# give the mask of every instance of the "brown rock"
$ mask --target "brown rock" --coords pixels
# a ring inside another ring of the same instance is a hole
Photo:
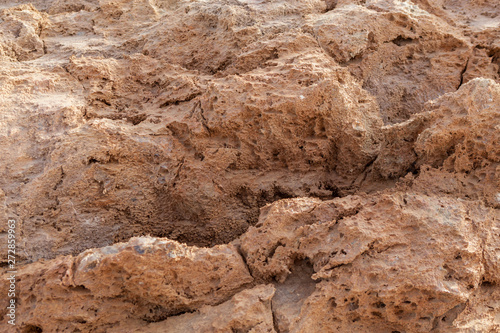
[[[493,247],[487,239],[493,234],[491,227],[498,225],[499,213],[477,203],[411,194],[394,193],[373,197],[349,197],[322,202],[305,199],[284,200],[265,208],[259,225],[242,236],[241,247],[253,275],[258,279],[285,281],[295,263],[300,260],[308,260],[314,269],[313,279],[318,281],[315,291],[305,300],[299,313],[285,331],[320,331],[328,326],[334,331],[367,331],[402,330],[414,332],[428,332],[443,320],[448,326],[466,306],[467,300],[483,281],[494,281],[496,256],[490,256],[485,260],[482,253],[490,253]]]
[[[499,135],[498,126],[498,101],[500,97],[500,86],[492,80],[476,79],[464,85],[455,93],[445,95],[427,104],[425,112],[413,117],[407,122],[384,128],[386,137],[380,154],[374,164],[375,169],[384,177],[403,176],[409,169],[414,171],[419,170],[419,177],[411,183],[413,188],[428,194],[448,195],[483,200],[490,206],[499,208],[498,194],[500,186],[498,182],[500,154],[498,150]]]
[[[173,241],[145,237],[133,238],[127,243],[117,244],[97,250],[88,250],[79,255],[75,260],[75,265],[72,272],[66,273],[73,276],[73,280],[69,283],[89,289],[95,297],[123,297],[132,301],[141,299],[153,304],[168,305],[170,314],[185,311],[196,307],[202,304],[215,304],[226,298],[237,289],[253,280],[249,274],[244,263],[234,247],[230,245],[217,246],[211,249],[193,248]],[[140,276],[135,273],[141,271]],[[124,296],[123,290],[127,291]]]
[[[467,63],[471,50],[470,44],[458,31],[409,2],[389,1],[369,1],[366,6],[340,5],[334,10],[318,17],[314,27],[315,33],[322,48],[338,62],[347,66],[356,78],[363,82],[363,88],[377,97],[385,123],[396,123],[408,119],[410,115],[421,111],[424,103],[445,93],[455,91],[462,81],[461,74]]]
[[[16,218],[17,316],[19,332],[499,332],[500,166],[500,71],[499,5],[495,1],[435,0],[222,0],[74,0],[14,0],[0,6],[0,219]],[[1,256],[0,294],[7,295],[7,256]],[[11,330],[5,317],[8,297],[0,300],[0,332]],[[0,221],[0,244],[7,242],[6,224]]]
[[[145,326],[139,326],[136,330],[130,328],[135,326],[133,323],[122,324],[109,332],[121,332],[125,331],[134,332],[206,332],[227,332],[242,331],[256,333],[268,333],[275,332],[273,325],[273,315],[271,309],[271,300],[274,294],[274,287],[271,285],[260,285],[254,288],[245,290],[237,294],[230,300],[217,306],[203,306],[198,311],[168,318],[167,320],[157,323],[152,323]]]
[[[214,305],[225,301],[244,287],[253,281],[243,261],[233,245],[223,245],[208,249],[190,247],[170,240],[144,237],[131,239],[128,243],[121,243],[99,249],[85,251],[77,257],[61,257],[51,261],[34,263],[20,268],[16,276],[19,293],[17,300],[18,325],[23,329],[31,327],[49,331],[73,331],[77,330],[105,332],[108,328],[118,325],[123,318],[123,314],[128,313],[127,318],[136,320],[144,325],[148,322],[160,321],[169,316],[197,309],[204,305]],[[8,284],[2,282],[1,291],[7,295]],[[6,309],[8,298],[2,298],[2,309]],[[1,281],[4,281],[9,274],[4,274]],[[6,310],[2,310],[2,319],[5,315]],[[5,320],[1,325],[8,328]],[[272,296],[272,290],[266,292]],[[36,291],[33,295],[29,290]]]

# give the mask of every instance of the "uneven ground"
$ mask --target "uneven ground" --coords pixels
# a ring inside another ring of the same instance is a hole
[[[7,218],[18,220],[18,332],[306,332],[500,332],[500,2],[496,0],[38,0],[32,2],[0,0],[0,220],[0,243],[6,244]],[[2,255],[0,285],[0,332],[17,331],[7,324],[6,256]]]

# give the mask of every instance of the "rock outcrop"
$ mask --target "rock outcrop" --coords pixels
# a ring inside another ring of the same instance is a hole
[[[17,325],[19,332],[492,332],[500,331],[500,5],[493,1],[359,0],[229,0],[219,1],[157,0],[58,0],[26,2],[19,0],[0,5],[0,155],[0,218],[17,220]],[[7,297],[0,300],[1,331],[11,330],[6,318]],[[7,256],[2,256],[1,294],[7,296]],[[7,226],[1,222],[0,243],[7,244]]]

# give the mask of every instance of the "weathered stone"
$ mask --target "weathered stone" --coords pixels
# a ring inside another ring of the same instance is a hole
[[[109,328],[119,324],[125,313],[130,313],[125,317],[144,323],[162,320],[170,316],[197,309],[204,305],[214,305],[225,301],[253,281],[244,262],[233,245],[221,245],[210,249],[191,247],[166,239],[143,237],[131,239],[128,243],[120,243],[99,249],[85,251],[77,257],[63,257],[45,262],[41,261],[21,268],[17,274],[18,302],[18,325],[23,328],[37,327],[46,331],[72,331],[76,330],[104,332]],[[8,284],[2,282],[1,291],[7,295]],[[5,296],[2,300],[2,309],[6,309],[8,300]],[[3,274],[3,281],[10,274]]]
[[[434,0],[34,0],[13,0],[0,4],[0,220],[0,244],[8,244],[7,219],[16,219],[17,328],[22,332],[499,332],[500,220],[500,6],[494,1]],[[0,293],[7,296],[7,255],[0,256]],[[3,295],[0,299],[0,331],[11,331],[6,315],[8,298]]]

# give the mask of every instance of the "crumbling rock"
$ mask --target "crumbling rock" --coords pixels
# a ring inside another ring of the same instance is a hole
[[[39,58],[45,54],[44,43],[40,36],[43,30],[49,23],[47,15],[39,12],[36,8],[31,5],[21,5],[17,7],[4,9],[0,9],[0,27],[2,31],[0,38],[0,59],[4,61],[14,60],[23,61]]]
[[[461,82],[461,74],[470,54],[470,44],[459,32],[409,2],[387,1],[388,2],[370,1],[364,6],[341,6],[319,18],[314,27],[319,44],[338,62],[347,66],[356,78],[363,82],[363,87],[376,96],[386,123],[395,123],[408,119],[411,114],[420,112],[424,103],[445,93],[455,91]]]
[[[27,259],[51,258],[129,239],[135,235],[165,236],[192,244],[207,246],[230,242],[258,220],[258,207],[281,198],[312,196],[326,199],[356,192],[361,186],[371,191],[392,185],[389,181],[419,168],[415,160],[413,131],[404,132],[411,137],[396,159],[386,158],[393,141],[383,125],[404,120],[421,111],[426,101],[455,88],[483,72],[474,71],[473,42],[495,51],[486,34],[472,40],[460,30],[411,3],[394,1],[370,1],[365,4],[340,1],[328,12],[324,1],[265,2],[209,2],[81,1],[75,2],[53,1],[33,6],[21,5],[8,10],[39,16],[46,53],[43,60],[14,62],[5,71],[6,88],[4,98],[10,128],[17,122],[15,114],[22,114],[23,123],[38,124],[32,128],[22,125],[6,139],[20,144],[19,163],[3,176],[16,182],[3,185],[9,211],[23,221],[23,230],[31,240],[20,253]],[[29,108],[46,110],[43,115],[26,113]],[[405,53],[415,59],[404,63],[400,59]],[[15,80],[11,77],[35,77],[41,79]],[[383,69],[373,63],[388,60]],[[15,173],[29,166],[17,179]]]
[[[371,324],[373,331],[395,330],[415,332],[427,332],[434,328],[436,318],[453,312],[456,307],[464,308],[467,300],[483,281],[490,281],[496,273],[497,260],[494,256],[482,257],[493,247],[488,239],[497,227],[500,215],[495,211],[476,203],[409,193],[386,193],[378,196],[348,197],[323,202],[306,199],[283,200],[265,208],[258,224],[241,237],[241,247],[253,276],[259,279],[285,281],[297,260],[307,260],[313,267],[312,279],[317,281],[316,289],[305,301],[298,318],[285,330],[294,332],[319,331],[328,325],[334,331],[368,331]]]
[[[22,314],[18,323],[20,327],[39,327],[45,330],[64,331],[86,331],[95,330],[103,332],[119,323],[124,313],[130,313],[129,319],[133,319],[145,325],[149,322],[160,321],[170,316],[194,310],[204,305],[215,305],[225,301],[248,284],[253,281],[241,257],[233,245],[223,245],[208,249],[191,247],[169,240],[144,237],[131,239],[128,243],[120,243],[99,249],[85,251],[75,258],[63,257],[46,262],[38,262],[21,268],[17,274],[18,288],[22,291],[18,299],[19,305],[17,312]],[[36,290],[36,294],[27,293],[28,290]],[[7,286],[3,283],[2,292]],[[5,297],[2,302],[9,301]],[[266,292],[272,294],[272,290]]]
[[[164,332],[497,332],[500,328],[498,305],[500,177],[500,78],[499,7],[494,1],[304,0],[285,1],[87,0],[34,0],[31,5],[19,0],[0,5],[0,138],[0,218],[17,220],[18,327],[21,332]],[[2,298],[0,330],[6,330],[6,298]],[[0,242],[6,242],[6,225],[1,224]],[[0,292],[8,294],[4,272]]]
[[[374,164],[375,169],[385,178],[404,176],[410,166],[420,171],[419,177],[411,185],[426,193],[436,193],[471,199],[482,199],[490,206],[498,208],[500,203],[498,195],[499,190],[498,176],[499,158],[498,143],[500,139],[498,130],[499,112],[498,101],[500,94],[500,86],[492,80],[476,79],[464,85],[455,93],[445,95],[426,104],[425,112],[414,116],[407,122],[384,128],[386,137],[380,154]],[[440,178],[440,183],[434,180]]]
[[[218,306],[203,306],[197,312],[171,317],[164,321],[157,323],[151,323],[146,326],[138,326],[134,329],[133,323],[122,324],[109,332],[121,332],[125,330],[132,332],[216,332],[228,331],[235,332],[241,331],[245,332],[266,333],[274,333],[273,314],[271,310],[271,301],[275,291],[273,285],[260,285],[254,288],[245,290],[237,294],[230,300]]]

